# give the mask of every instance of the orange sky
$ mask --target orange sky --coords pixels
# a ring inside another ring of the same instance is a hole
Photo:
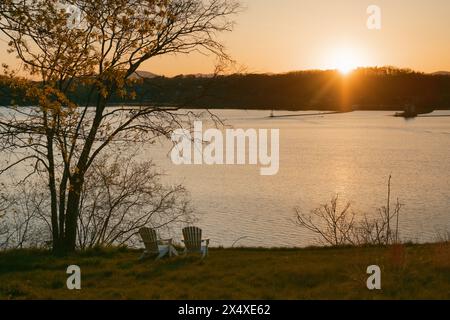
[[[390,65],[411,68],[419,71],[430,72],[442,70],[450,70],[450,0],[444,0],[280,0],[242,0],[245,10],[236,17],[237,24],[233,33],[220,36],[233,58],[249,72],[284,72],[294,70],[339,68],[343,60],[353,65],[370,66]],[[143,70],[170,76],[191,73],[212,73],[214,64],[213,59],[196,54],[186,56],[173,56],[157,58],[144,64]],[[382,11],[382,30],[368,30],[366,23],[368,16],[365,9],[372,4],[378,5]],[[5,43],[0,41],[0,61],[13,65],[14,58],[5,54]]]

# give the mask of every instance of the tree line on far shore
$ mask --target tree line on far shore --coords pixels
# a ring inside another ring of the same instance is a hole
[[[157,76],[139,81],[130,89],[135,91],[135,97],[123,99],[117,95],[111,99],[111,104],[125,104],[170,105],[193,108],[231,108],[289,110],[309,110],[307,109],[344,111],[353,110],[399,110],[409,103],[425,110],[450,109],[450,76],[442,74],[425,74],[406,69],[400,69],[392,67],[360,68],[345,77],[335,70],[321,71],[301,71],[282,74],[239,74],[216,76],[182,75],[170,78]],[[5,104],[12,100],[19,104],[28,104],[21,97],[20,93],[14,93],[8,88],[2,87],[0,93],[0,104]],[[71,98],[81,104],[85,103],[89,94],[82,84],[71,93]]]

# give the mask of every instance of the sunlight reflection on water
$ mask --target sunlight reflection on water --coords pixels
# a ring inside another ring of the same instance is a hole
[[[298,206],[306,212],[328,201],[337,192],[344,201],[351,200],[354,211],[374,214],[377,208],[385,205],[387,177],[392,174],[392,192],[393,202],[398,197],[404,205],[400,218],[401,234],[404,240],[425,241],[434,241],[438,231],[450,230],[450,136],[442,133],[450,132],[450,117],[438,117],[420,118],[410,121],[389,116],[391,112],[360,112],[302,117],[269,118],[270,111],[244,111],[224,110],[214,112],[235,128],[280,128],[280,170],[277,176],[261,177],[256,166],[173,166],[167,155],[168,147],[153,147],[146,153],[170,174],[170,181],[182,181],[191,192],[199,219],[199,225],[204,228],[205,236],[212,239],[212,244],[229,246],[237,239],[244,237],[236,245],[269,247],[280,246],[304,246],[316,243],[313,235],[295,226],[292,221],[294,217],[293,207]],[[450,115],[450,112],[434,112],[439,115]],[[275,112],[287,115],[296,114],[289,112]]]

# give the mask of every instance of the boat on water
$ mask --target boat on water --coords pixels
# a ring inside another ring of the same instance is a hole
[[[409,104],[404,107],[404,111],[402,112],[396,112],[394,116],[398,117],[402,117],[407,119],[410,118],[414,118],[421,114],[425,114],[433,112],[434,110],[430,108],[417,108],[416,105],[410,104]]]

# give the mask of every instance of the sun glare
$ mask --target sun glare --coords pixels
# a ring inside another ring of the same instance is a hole
[[[339,49],[332,55],[333,62],[332,64],[334,69],[337,69],[341,74],[346,75],[357,68],[360,64],[359,58],[357,54],[353,50],[349,49]]]
[[[346,75],[348,74],[356,68],[356,67],[349,63],[343,63],[339,65],[337,69],[341,74]]]

